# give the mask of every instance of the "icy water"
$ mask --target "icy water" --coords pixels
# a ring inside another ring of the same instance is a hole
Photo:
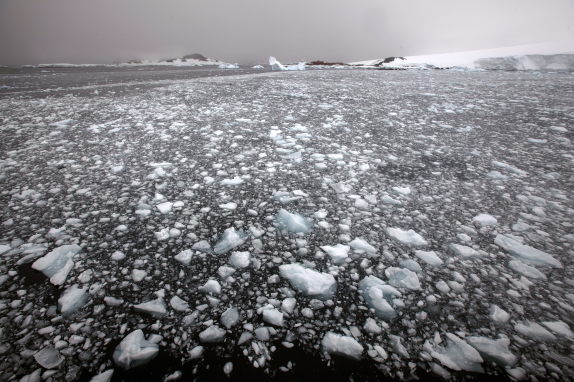
[[[284,381],[351,380],[568,380],[574,378],[574,238],[573,171],[574,75],[570,73],[335,70],[270,73],[249,69],[32,69],[0,74],[0,117],[0,209],[0,380],[88,380],[101,373],[99,381],[112,380]]]

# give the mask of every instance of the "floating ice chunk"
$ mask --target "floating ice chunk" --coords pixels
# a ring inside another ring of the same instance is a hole
[[[218,281],[214,280],[208,280],[203,286],[199,288],[199,290],[207,294],[220,294],[221,292],[221,286]]]
[[[228,252],[228,251],[244,244],[247,239],[247,235],[241,231],[237,231],[232,227],[227,229],[226,229],[214,247],[213,251],[217,254],[222,254]]]
[[[158,241],[164,241],[169,239],[170,237],[170,232],[168,228],[164,228],[159,231],[154,233],[155,236]]]
[[[221,315],[220,320],[221,324],[228,329],[229,329],[234,326],[238,323],[240,318],[238,309],[234,307],[230,307]]]
[[[306,233],[312,230],[312,225],[310,221],[305,217],[296,213],[291,213],[284,209],[281,209],[277,214],[276,219],[278,225],[280,229],[285,230],[292,233]]]
[[[228,202],[230,203],[221,204],[218,206],[222,209],[229,210],[235,210],[237,208],[237,204],[233,202]]]
[[[91,378],[89,382],[110,382],[113,375],[114,371],[113,369],[110,369],[98,374]]]
[[[470,247],[458,244],[453,243],[449,245],[449,250],[455,255],[464,258],[468,258],[475,257],[480,255],[480,253],[474,249]]]
[[[327,299],[332,297],[336,290],[336,282],[333,276],[329,274],[320,272],[303,267],[302,264],[294,263],[292,264],[286,264],[279,266],[281,276],[289,280],[292,286],[307,296],[322,299]]]
[[[50,282],[55,285],[62,285],[65,281],[74,264],[72,260],[74,255],[81,251],[81,247],[74,244],[72,245],[64,245],[56,248],[44,256],[35,261],[32,265],[33,269],[40,271],[45,275],[50,278]]]
[[[330,185],[337,194],[346,193],[350,192],[352,189],[353,188],[349,185],[344,183],[331,183]]]
[[[388,195],[384,195],[381,199],[381,200],[384,204],[388,204],[398,206],[402,205],[402,202],[393,198]]]
[[[350,359],[359,360],[362,358],[363,348],[354,338],[347,336],[337,334],[332,332],[327,332],[323,338],[321,343],[323,352],[332,355],[342,356]]]
[[[474,216],[472,220],[475,225],[480,227],[493,226],[497,224],[498,223],[497,219],[494,216],[484,213]]]
[[[523,322],[519,322],[514,325],[515,330],[521,334],[533,340],[540,341],[553,341],[558,340],[553,334],[537,323],[526,321]]]
[[[225,280],[229,277],[234,273],[236,272],[236,269],[232,267],[227,266],[223,265],[225,266],[220,266],[217,271],[219,276],[224,280]]]
[[[134,282],[139,282],[143,280],[147,275],[147,272],[144,270],[137,269],[133,269],[131,275]]]
[[[438,360],[445,366],[453,370],[459,371],[461,370],[473,372],[483,372],[481,364],[483,360],[478,351],[461,339],[455,335],[450,333],[446,333],[447,339],[447,345],[444,347],[438,347],[431,350],[431,356]]]
[[[170,212],[172,210],[173,204],[172,202],[164,202],[159,204],[155,207],[163,214],[166,214]]]
[[[329,255],[334,264],[340,265],[344,263],[348,257],[348,253],[350,250],[350,246],[338,244],[334,246],[321,246],[320,248]]]
[[[492,164],[499,167],[507,170],[515,174],[520,176],[524,176],[528,173],[516,167],[506,163],[498,161],[492,161]]]
[[[240,177],[235,177],[231,179],[225,179],[221,181],[221,184],[225,186],[235,186],[244,183],[244,179],[243,179]]]
[[[215,325],[213,325],[199,333],[199,338],[202,343],[218,343],[223,342],[226,332],[225,330]]]
[[[399,262],[400,266],[416,273],[421,273],[422,269],[420,265],[415,261],[411,259],[404,259]]]
[[[377,253],[377,249],[371,245],[365,240],[361,238],[356,238],[349,243],[349,244],[351,248],[356,251],[362,251],[368,254],[369,255],[374,255]]]
[[[162,297],[158,297],[157,299],[149,301],[134,305],[134,309],[139,312],[147,313],[154,317],[161,317],[167,314],[166,307]]]
[[[269,308],[265,308],[262,312],[263,320],[267,323],[276,326],[283,326],[283,313],[276,309],[271,307],[267,307]]]
[[[561,321],[544,321],[541,323],[553,332],[559,335],[569,339],[574,338],[574,334],[567,324],[565,322]]]
[[[521,260],[528,263],[536,265],[548,265],[553,267],[562,268],[562,264],[549,254],[535,248],[522,244],[516,240],[504,235],[500,234],[495,237],[494,243],[506,250],[513,256],[517,257]]]
[[[518,273],[522,275],[530,278],[539,279],[546,279],[545,275],[537,269],[522,262],[518,260],[511,260],[509,263],[509,267]]]
[[[233,252],[231,256],[230,255],[229,263],[235,268],[241,269],[242,268],[247,268],[250,264],[251,260],[250,259],[250,253],[246,251],[242,252]]]
[[[111,259],[115,261],[120,261],[124,259],[125,259],[126,255],[121,251],[116,251],[111,255]]]
[[[475,336],[470,337],[466,337],[465,341],[473,347],[486,359],[494,362],[503,367],[509,367],[515,364],[517,360],[516,356],[510,352],[509,348],[510,340],[506,338],[494,339],[490,339],[485,337]]]
[[[185,311],[189,309],[189,304],[184,300],[177,296],[173,296],[170,300],[170,306],[175,310],[181,312]]]
[[[193,254],[192,250],[187,249],[187,250],[182,251],[178,254],[174,256],[174,259],[184,265],[189,265],[192,259],[193,255]]]
[[[391,238],[400,243],[412,247],[423,247],[428,244],[426,240],[420,235],[412,229],[405,230],[398,228],[386,228],[386,232]]]
[[[382,329],[377,323],[374,319],[369,317],[366,321],[363,327],[366,332],[373,334],[380,334],[382,331]]]
[[[507,322],[510,318],[510,314],[501,308],[494,304],[490,306],[490,311],[489,315],[490,319],[496,322],[503,323]]]
[[[203,240],[193,244],[192,249],[198,251],[206,253],[210,253],[212,251],[211,246],[209,242],[205,240]]]
[[[50,346],[47,346],[42,349],[34,354],[34,358],[39,365],[46,369],[52,369],[58,367],[62,363],[64,359],[57,350]]]
[[[398,187],[399,186],[391,188],[396,192],[402,195],[406,196],[411,194],[411,191],[410,187],[406,186],[407,187]]]
[[[88,296],[87,291],[83,289],[78,287],[77,285],[73,285],[65,290],[62,294],[58,300],[58,306],[59,310],[63,315],[67,315],[79,309],[86,304],[88,300]]]
[[[385,275],[387,276],[389,284],[395,287],[400,288],[405,288],[413,290],[417,290],[421,289],[420,282],[416,273],[404,268],[390,267],[385,270]]]
[[[127,370],[144,364],[156,357],[159,351],[158,345],[145,339],[142,329],[137,329],[127,335],[114,350],[113,357],[115,364]]]
[[[439,266],[443,264],[443,262],[434,251],[430,251],[416,250],[414,255],[428,264],[434,267]]]
[[[281,305],[281,309],[285,312],[289,314],[292,314],[296,305],[297,301],[295,298],[289,297],[283,300]]]
[[[393,306],[394,302],[394,298],[400,296],[401,294],[398,290],[391,286],[386,284],[381,280],[374,276],[367,276],[358,283],[359,290],[368,306],[374,310],[377,316],[385,320],[392,320],[397,314]]]

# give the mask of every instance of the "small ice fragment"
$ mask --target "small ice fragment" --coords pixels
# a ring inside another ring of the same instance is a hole
[[[274,308],[265,308],[262,313],[263,319],[266,323],[276,326],[283,326],[283,313],[282,313],[278,310]]]
[[[174,259],[184,265],[189,265],[193,256],[193,254],[192,250],[187,249],[187,250],[182,251],[178,254],[174,256]]]
[[[374,255],[377,253],[377,249],[371,245],[365,240],[361,238],[356,238],[349,243],[350,247],[354,249],[356,251],[362,251],[368,254],[369,255]]]
[[[416,273],[404,268],[390,267],[385,270],[385,275],[387,276],[389,284],[395,287],[400,288],[405,288],[413,290],[420,290],[421,288],[420,282]]]
[[[497,220],[494,216],[484,213],[481,214],[477,215],[472,219],[472,220],[475,225],[479,227],[484,227],[497,225],[498,221]]]
[[[233,252],[231,256],[230,255],[229,263],[234,267],[239,269],[243,268],[247,268],[250,264],[250,253],[246,251],[242,252],[237,251],[239,252]]]
[[[170,300],[170,306],[175,310],[181,312],[185,311],[189,309],[189,304],[184,300],[177,296],[173,296]]]
[[[350,250],[350,246],[341,244],[338,244],[334,246],[329,246],[325,245],[320,247],[323,251],[327,253],[333,262],[335,264],[339,265],[344,263],[348,257],[348,253]]]
[[[230,307],[221,315],[220,320],[221,324],[228,329],[229,329],[234,326],[239,322],[239,318],[240,318],[238,309],[234,307]]]
[[[479,255],[479,252],[472,248],[467,246],[453,243],[448,246],[448,247],[451,252],[456,255],[463,258],[468,258],[475,257]]]
[[[492,306],[491,304],[489,316],[491,320],[496,322],[503,323],[507,322],[510,318],[510,314],[501,308],[494,304]]]
[[[428,264],[435,267],[443,264],[443,262],[437,255],[434,251],[430,251],[416,250],[414,255]]]
[[[214,280],[208,280],[203,286],[199,288],[199,290],[207,294],[220,294],[221,292],[221,286],[218,281]]]
[[[163,214],[167,214],[168,213],[172,210],[173,204],[172,202],[165,202],[161,203],[156,206],[159,211]]]
[[[163,298],[159,297],[156,299],[152,300],[135,305],[134,304],[134,309],[137,311],[149,314],[154,317],[161,317],[167,314],[167,311],[164,303]]]

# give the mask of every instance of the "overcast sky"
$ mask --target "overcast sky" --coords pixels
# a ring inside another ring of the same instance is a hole
[[[562,41],[574,51],[574,0],[280,0],[0,0],[0,64],[32,64],[45,62],[100,63],[133,58],[162,58],[198,52],[208,56],[231,62],[249,63],[264,62],[270,54],[284,61],[320,59],[343,61],[355,61],[397,55],[412,55],[488,48],[548,41]]]

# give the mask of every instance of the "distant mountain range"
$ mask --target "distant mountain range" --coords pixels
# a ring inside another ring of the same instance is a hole
[[[33,65],[27,65],[24,67],[85,67],[108,66],[165,66],[205,66],[212,65],[214,66],[222,64],[224,62],[214,59],[208,58],[199,53],[194,53],[185,55],[179,58],[172,58],[157,60],[146,60],[134,59],[122,62],[111,64],[82,64],[60,63],[56,63]]]

